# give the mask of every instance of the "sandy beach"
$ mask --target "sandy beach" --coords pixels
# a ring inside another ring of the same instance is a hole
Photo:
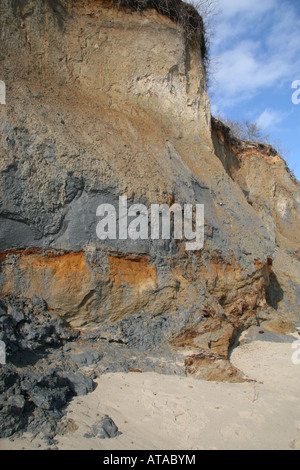
[[[97,381],[97,387],[94,392],[86,396],[73,399],[69,406],[65,420],[69,425],[69,429],[62,435],[56,437],[58,450],[76,449],[113,450],[220,450],[224,449],[243,450],[269,449],[300,450],[300,404],[299,400],[300,384],[299,366],[292,363],[293,345],[263,342],[256,342],[238,347],[232,355],[232,363],[254,381],[240,384],[219,383],[202,381],[181,377],[160,375],[153,373],[112,373],[101,376]],[[122,434],[112,439],[85,438],[93,425],[102,415],[109,415],[114,421]],[[1,439],[0,449],[42,449],[47,447],[43,441],[26,434],[21,438],[15,440]]]

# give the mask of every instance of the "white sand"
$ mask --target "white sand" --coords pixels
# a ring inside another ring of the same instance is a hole
[[[293,365],[291,344],[280,344],[258,342],[236,348],[231,361],[250,378],[258,382],[237,384],[212,383],[174,376],[164,376],[153,373],[106,374],[97,381],[98,386],[92,394],[74,399],[68,409],[68,417],[73,419],[79,427],[77,431],[57,438],[59,449],[84,449],[129,450],[133,449],[164,450],[231,449],[300,449],[300,365]],[[117,424],[122,435],[112,439],[87,439],[83,436],[102,414],[108,414]],[[37,448],[38,441],[30,442],[30,435],[12,442],[6,439],[0,441],[0,449]]]

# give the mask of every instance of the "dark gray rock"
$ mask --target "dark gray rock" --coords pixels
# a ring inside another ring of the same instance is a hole
[[[71,357],[72,361],[79,365],[83,366],[87,366],[98,363],[102,358],[103,356],[104,355],[96,351],[90,350],[88,350],[78,354],[73,354],[69,357]]]
[[[27,393],[30,398],[36,406],[44,410],[53,410],[62,408],[68,401],[71,395],[71,390],[68,382],[65,378],[61,377],[54,371],[50,371],[50,372],[40,377],[28,375],[21,383],[22,390]]]
[[[251,326],[243,336],[242,344],[255,342],[256,341],[268,342],[283,343],[293,343],[296,339],[291,335],[283,335],[274,333],[262,328],[255,326]]]
[[[66,372],[62,374],[63,379],[64,378],[68,381],[70,389],[74,395],[79,396],[86,395],[94,390],[94,384],[92,379],[84,376],[85,375],[80,374],[76,374],[72,372]]]
[[[87,438],[97,438],[101,439],[112,438],[117,437],[117,436],[122,434],[118,429],[118,428],[112,419],[107,415],[106,415],[100,419],[97,423],[93,425],[90,432],[85,434],[84,437]]]
[[[0,340],[4,341],[6,345],[7,357],[13,356],[18,351],[34,351],[51,347],[57,347],[61,346],[66,342],[75,338],[79,335],[72,331],[65,329],[62,320],[57,316],[50,314],[44,301],[36,298],[31,302],[28,300],[24,301],[20,299],[11,299],[3,297],[0,303],[1,312],[0,321]]]
[[[93,380],[81,374],[74,374],[74,364],[66,359],[62,351],[62,346],[68,341],[72,341],[77,338],[78,334],[64,328],[62,321],[48,312],[45,302],[35,297],[32,301],[2,297],[0,304],[0,339],[5,342],[7,349],[7,365],[0,366],[0,437],[9,437],[18,432],[22,433],[26,430],[36,435],[41,433],[50,439],[54,438],[57,424],[65,412],[65,407],[71,398],[76,395],[85,395],[93,390],[94,386]],[[101,356],[92,355],[93,360]]]
[[[17,396],[5,397],[4,399],[3,395],[0,399],[0,438],[5,438],[9,437],[13,434],[22,429],[25,423],[24,411],[25,409],[25,398],[21,395],[15,395]]]
[[[164,314],[153,316],[151,312],[147,312],[143,311],[139,313],[127,315],[121,320],[100,328],[100,335],[108,341],[123,344],[132,348],[136,348],[142,351],[150,351],[161,350],[164,345],[170,341],[174,335],[178,335],[185,330],[187,324],[192,325],[196,325],[201,322],[203,318],[199,313],[198,308],[186,309],[179,309],[172,315]],[[202,297],[199,295],[199,304],[201,304]]]
[[[9,437],[23,428],[26,422],[26,403],[21,391],[19,375],[9,366],[2,366],[0,369],[0,395],[1,393],[0,402],[0,438]]]
[[[18,390],[19,384],[19,375],[9,366],[8,366],[2,365],[4,366],[0,366],[0,395],[4,395],[7,391],[11,390],[15,394],[16,390]]]

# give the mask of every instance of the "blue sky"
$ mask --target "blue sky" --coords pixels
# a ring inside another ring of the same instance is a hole
[[[292,88],[292,83],[300,79],[300,0],[215,0],[220,11],[218,15],[212,19],[213,34],[211,47],[212,65],[212,77],[209,89],[213,114],[220,113],[233,119],[247,119],[258,122],[266,134],[270,134],[271,144],[278,140],[289,166],[300,181],[300,105],[292,104],[292,95],[296,90]]]

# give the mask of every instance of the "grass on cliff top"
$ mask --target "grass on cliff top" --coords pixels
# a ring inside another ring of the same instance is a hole
[[[200,46],[203,60],[207,61],[208,51],[206,41],[205,28],[203,20],[196,8],[190,4],[186,3],[181,0],[107,0],[107,2],[120,8],[121,7],[130,9],[134,11],[141,12],[148,9],[154,9],[159,13],[168,17],[173,21],[181,26],[184,30],[188,40],[196,40]]]

